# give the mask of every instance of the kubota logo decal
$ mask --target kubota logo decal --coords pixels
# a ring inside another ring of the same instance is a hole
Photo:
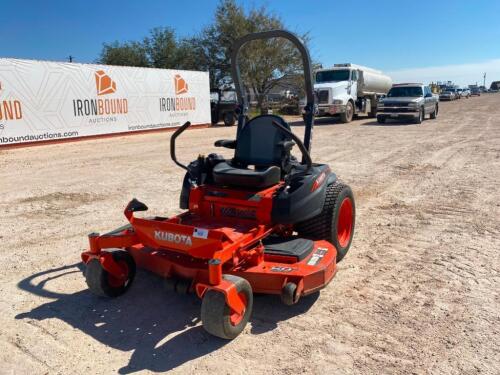
[[[98,70],[100,71],[95,72],[95,78],[97,91],[97,95],[104,95],[114,93],[116,92],[116,83],[102,70]]]
[[[188,92],[188,85],[184,79],[178,74],[176,74],[174,78],[175,88],[175,93],[176,95],[183,94]]]
[[[176,233],[167,232],[165,231],[155,230],[154,233],[154,238],[157,240],[168,242],[176,244],[182,244],[188,246],[192,246],[192,239],[190,236]]]

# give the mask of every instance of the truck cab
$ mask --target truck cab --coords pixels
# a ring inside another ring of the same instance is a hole
[[[314,87],[317,98],[317,116],[334,116],[339,115],[342,122],[346,123],[351,121],[354,115],[363,114],[367,114],[371,117],[375,117],[378,98],[387,93],[392,86],[392,80],[381,72],[373,69],[349,63],[343,64],[335,64],[332,68],[322,69],[315,72],[315,82]]]

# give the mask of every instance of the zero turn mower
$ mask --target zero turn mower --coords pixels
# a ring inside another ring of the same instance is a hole
[[[211,334],[226,339],[233,339],[243,330],[251,315],[254,293],[277,294],[287,306],[297,303],[301,297],[317,292],[331,281],[337,270],[336,264],[345,256],[351,244],[355,221],[355,203],[351,189],[339,181],[328,165],[311,162],[310,152],[314,115],[314,96],[309,52],[294,34],[281,30],[248,34],[235,42],[232,57],[232,74],[238,95],[239,113],[236,140],[218,140],[214,146],[234,149],[234,158],[227,160],[216,154],[201,156],[186,166],[176,160],[176,138],[191,125],[188,121],[171,136],[171,156],[174,162],[186,171],[180,198],[180,208],[187,210],[178,216],[142,218],[134,216],[135,212],[148,210],[147,206],[135,199],[129,202],[124,212],[129,224],[103,235],[93,233],[89,235],[90,248],[81,255],[86,268],[85,277],[90,290],[97,295],[115,297],[125,293],[133,282],[137,267],[151,271],[165,278],[170,286],[178,292],[194,291],[202,299],[201,318],[204,328]],[[261,115],[249,120],[247,116],[248,105],[241,81],[238,60],[239,49],[250,40],[285,37],[299,49],[303,60],[307,103],[304,109],[305,135],[302,143],[282,117],[272,115]],[[301,162],[290,154],[295,145],[302,154]]]

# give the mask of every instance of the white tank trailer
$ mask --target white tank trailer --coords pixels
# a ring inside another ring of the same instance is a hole
[[[366,114],[370,117],[375,117],[378,100],[380,97],[386,95],[392,86],[392,79],[380,71],[366,67],[349,63],[335,64],[332,68],[322,69],[315,72],[315,84],[314,86],[317,97],[317,116],[330,116],[339,115],[342,122],[346,123],[351,121],[355,115]]]

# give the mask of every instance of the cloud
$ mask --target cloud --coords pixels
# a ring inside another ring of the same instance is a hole
[[[486,80],[486,84],[488,88],[492,81],[500,81],[500,58],[476,63],[417,68],[411,68],[392,71],[386,73],[393,78],[394,83],[403,82],[420,82],[427,83],[439,81],[452,81],[456,84],[464,86],[477,83],[482,85],[483,81],[483,73],[487,73]]]

